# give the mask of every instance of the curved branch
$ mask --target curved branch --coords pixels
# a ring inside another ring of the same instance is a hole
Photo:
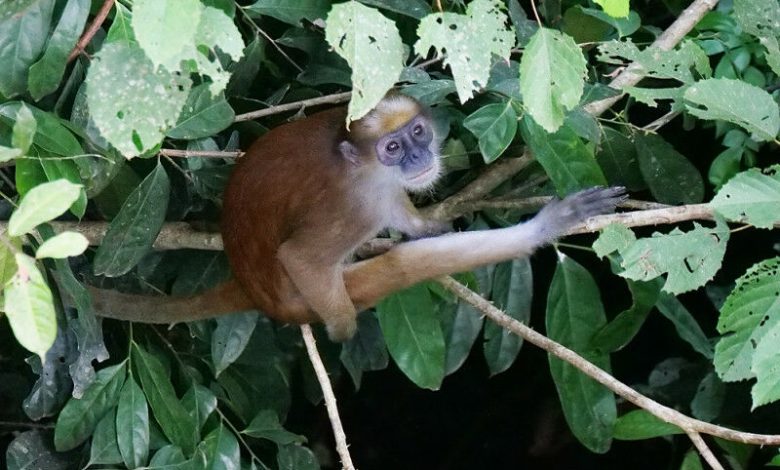
[[[308,355],[323,393],[324,400],[329,418],[333,429],[336,446],[344,470],[355,470],[348,448],[346,437],[341,421],[338,410],[335,396],[326,369],[318,352],[315,339],[310,325],[305,324],[300,326],[301,331]]]
[[[437,279],[444,287],[469,304],[496,324],[575,367],[623,398],[666,422],[676,425],[689,434],[699,449],[693,434],[705,434],[722,438],[731,441],[759,445],[780,445],[780,435],[769,435],[743,432],[716,425],[692,418],[657,402],[633,389],[573,351],[543,335],[502,312],[485,299],[449,276]]]
[[[79,40],[70,53],[67,59],[67,63],[69,63],[79,55],[86,47],[100,28],[107,17],[114,3],[114,0],[105,0],[103,4],[90,25]]]
[[[337,104],[345,102],[350,99],[352,92],[343,92],[299,101],[295,102],[282,104],[259,110],[241,114],[235,116],[234,122],[240,122],[277,114],[289,111],[296,111],[304,108],[308,106],[315,106],[325,104]]]

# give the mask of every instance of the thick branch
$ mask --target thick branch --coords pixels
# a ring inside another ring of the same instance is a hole
[[[714,8],[719,0],[695,0],[650,46],[663,50],[670,50],[676,46],[710,10]],[[644,71],[636,62],[627,67],[609,83],[610,87],[619,90],[635,85],[644,77]],[[622,98],[622,94],[617,96],[593,102],[585,106],[585,111],[592,115],[597,116],[601,114]]]
[[[245,153],[241,151],[194,151],[190,150],[168,149],[163,149],[159,150],[159,155],[169,157],[195,157],[218,158],[240,158]]]
[[[311,327],[305,324],[300,326],[306,349],[322,391],[327,412],[333,429],[336,446],[344,470],[355,470],[348,448],[346,437],[341,421],[338,410],[335,396],[327,372],[317,349],[316,342]]]
[[[443,286],[468,303],[498,325],[575,367],[623,398],[666,422],[676,425],[689,434],[707,434],[731,441],[759,445],[780,445],[780,435],[770,435],[742,432],[709,423],[689,417],[671,408],[661,404],[640,393],[618,380],[602,369],[596,366],[575,352],[539,333],[502,312],[485,299],[450,277],[443,277],[438,280]]]

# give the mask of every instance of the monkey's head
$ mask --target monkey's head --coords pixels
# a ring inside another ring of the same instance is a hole
[[[412,98],[401,94],[393,93],[387,95],[374,109],[365,116],[352,124],[348,139],[340,144],[339,148],[344,156],[355,164],[379,162],[382,168],[409,190],[420,191],[429,188],[438,178],[440,171],[439,151],[440,139],[436,136],[429,110]]]

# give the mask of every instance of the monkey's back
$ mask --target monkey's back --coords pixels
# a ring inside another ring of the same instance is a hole
[[[249,296],[266,315],[286,322],[307,323],[317,319],[301,298],[277,256],[278,247],[293,234],[301,230],[322,230],[322,221],[328,216],[317,209],[324,204],[323,198],[334,197],[334,184],[341,185],[339,175],[345,171],[344,161],[333,144],[342,138],[345,113],[344,108],[337,108],[277,127],[257,139],[238,162],[232,173],[225,190],[222,220],[222,236],[233,274]],[[341,198],[336,187],[337,200]]]

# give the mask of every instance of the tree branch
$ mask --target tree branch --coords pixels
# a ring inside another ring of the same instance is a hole
[[[79,40],[67,58],[67,63],[69,63],[77,57],[86,47],[100,28],[107,17],[114,3],[114,0],[105,0],[103,4],[90,25]]]
[[[687,434],[700,454],[711,467],[714,470],[724,470],[724,468],[717,459],[699,433],[695,432],[688,432]]]
[[[159,155],[167,157],[195,157],[218,158],[238,158],[244,155],[244,152],[240,151],[202,151],[184,150],[163,148],[159,151]]]
[[[301,331],[308,355],[323,393],[324,400],[329,418],[333,429],[336,446],[344,470],[355,470],[348,448],[346,437],[341,421],[338,410],[335,396],[326,370],[317,349],[316,342],[310,325],[305,324],[300,326]]]
[[[352,92],[343,92],[305,100],[273,106],[268,108],[241,114],[235,116],[234,122],[239,122],[256,119],[267,116],[278,114],[289,111],[296,111],[309,106],[316,106],[324,104],[337,104],[349,101]]]
[[[703,17],[709,11],[714,8],[719,0],[695,0],[650,46],[664,51],[673,49],[693,28]],[[609,83],[610,87],[619,90],[635,85],[644,77],[644,71],[640,65],[633,63],[627,67]],[[590,103],[584,107],[585,111],[594,116],[600,115],[622,98],[623,94]]]
[[[689,417],[671,408],[661,404],[638,392],[587,360],[575,352],[539,333],[502,312],[485,299],[449,276],[437,279],[444,287],[469,304],[496,324],[560,359],[570,364],[623,398],[666,422],[676,425],[689,434],[700,452],[703,452],[693,435],[706,434],[737,442],[759,445],[780,445],[780,435],[767,435],[738,431],[709,423]]]

